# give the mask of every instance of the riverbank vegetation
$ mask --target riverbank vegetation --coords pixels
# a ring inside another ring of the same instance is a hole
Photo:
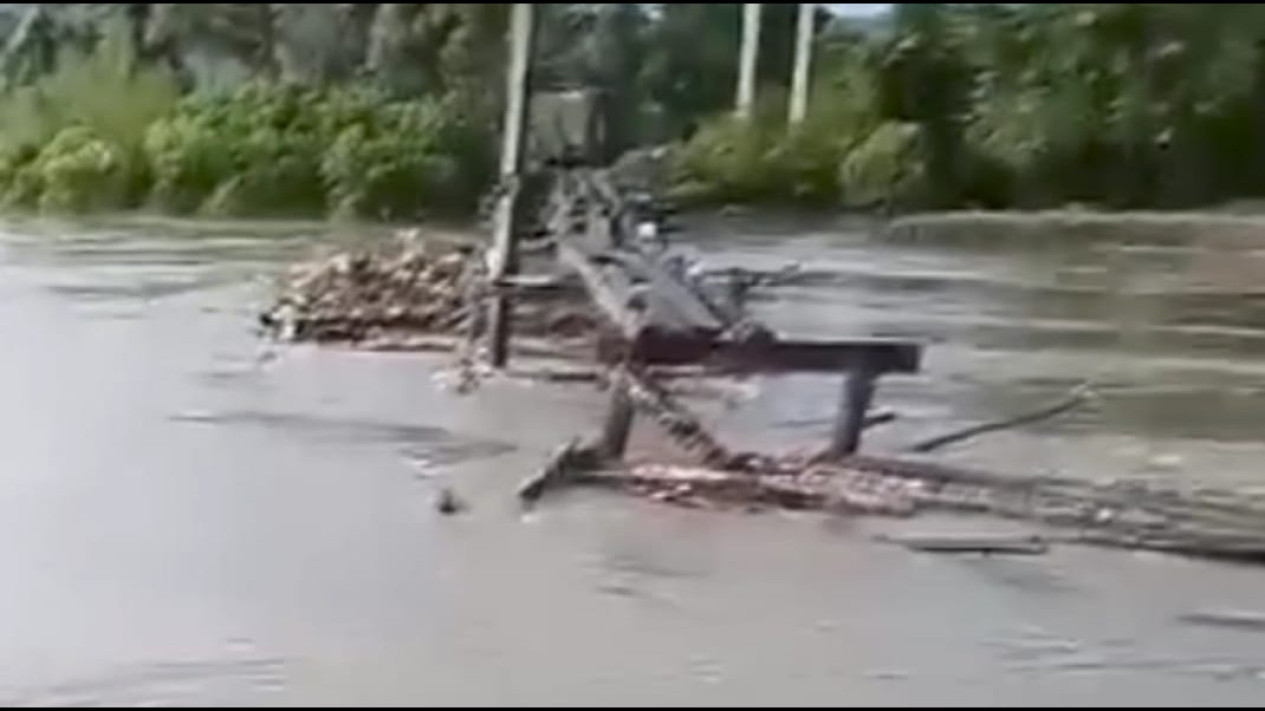
[[[539,4],[542,17],[535,75],[538,88],[594,86],[606,94],[608,135],[616,151],[644,144],[671,144],[670,176],[675,196],[692,204],[767,203],[870,209],[1059,207],[1071,203],[1108,208],[1185,208],[1265,195],[1265,12],[1249,4],[896,4],[890,16],[860,24],[820,12],[810,116],[794,129],[784,121],[795,21],[794,4],[765,4],[758,115],[747,123],[731,118],[740,30],[739,4]],[[181,214],[256,215],[334,215],[396,219],[471,212],[491,185],[501,96],[507,4],[67,4],[11,6],[0,19],[6,42],[0,61],[0,200],[9,209],[74,212],[143,208]]]
[[[739,127],[719,118],[688,142],[678,165],[678,178],[711,200],[819,201],[827,195],[844,204],[929,208],[1039,208],[1075,204],[1114,208],[1190,208],[1265,194],[1265,14],[1258,6],[1217,4],[896,4],[889,28],[865,35],[826,31],[818,40],[820,54],[811,117],[802,127],[789,131],[779,122],[781,107],[772,106],[764,122]],[[866,107],[839,115],[836,103],[847,100]]]

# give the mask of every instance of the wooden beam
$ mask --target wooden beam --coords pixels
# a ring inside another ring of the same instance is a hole
[[[643,315],[631,306],[629,302],[634,290],[631,282],[617,270],[604,270],[590,259],[586,253],[568,240],[561,239],[557,251],[560,262],[578,275],[603,317],[627,340],[636,339],[643,326]]]
[[[630,344],[631,358],[640,364],[665,366],[697,364],[713,369],[743,372],[811,372],[836,374],[864,369],[871,370],[877,376],[890,373],[909,374],[919,372],[923,347],[913,342],[877,339],[814,341],[731,342],[721,339],[711,339],[700,335],[669,332],[648,328],[643,329],[636,341]]]
[[[663,328],[673,328],[688,332],[703,332],[719,334],[728,325],[717,310],[681,279],[636,250],[626,249],[597,257],[621,267],[636,280],[648,286],[652,300],[647,304],[650,315],[648,323]]]

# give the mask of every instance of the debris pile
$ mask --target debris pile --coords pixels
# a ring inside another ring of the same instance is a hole
[[[349,344],[372,349],[455,351],[461,343],[478,337],[484,329],[483,308],[491,294],[483,250],[469,245],[428,241],[406,234],[381,247],[349,249],[296,266],[283,279],[276,302],[259,317],[266,330],[283,341]],[[570,294],[542,293],[516,299],[515,333],[564,341],[583,339],[593,332],[595,323],[587,305]]]
[[[623,462],[605,457],[601,443],[573,442],[558,452],[543,470],[521,486],[521,502],[533,506],[551,490],[575,486],[611,489],[662,503],[692,508],[813,510],[842,514],[907,518],[927,511],[998,518],[1030,524],[1040,534],[1019,539],[926,540],[907,547],[938,552],[1040,554],[1053,542],[1171,553],[1197,557],[1265,563],[1265,506],[1230,492],[1162,490],[1129,482],[1096,482],[1064,477],[993,473],[937,464],[925,459],[878,457],[772,456],[734,452],[708,433],[699,419],[652,379],[628,370],[620,375],[631,380],[634,405],[694,462],[677,464]],[[1034,418],[1025,415],[1006,422],[1027,423]],[[1086,397],[1080,388],[1066,402]],[[972,431],[995,431],[996,426],[979,426]]]
[[[646,464],[635,466],[618,476],[618,480],[605,481],[598,475],[584,477],[586,483],[616,486],[655,501],[689,507],[714,506],[766,507],[796,510],[821,510],[865,515],[907,517],[917,513],[922,482],[897,480],[872,473],[826,466],[799,466],[787,464],[766,473],[738,472],[698,468]]]

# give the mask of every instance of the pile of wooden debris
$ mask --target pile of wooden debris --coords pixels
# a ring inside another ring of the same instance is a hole
[[[605,455],[600,444],[571,443],[559,451],[539,474],[525,481],[518,494],[524,503],[533,505],[552,490],[569,487],[595,487],[633,494],[666,504],[696,508],[764,508],[824,511],[847,515],[906,517],[933,511],[1007,519],[1029,523],[1033,532],[1018,539],[933,537],[904,543],[909,547],[930,552],[1030,554],[1044,552],[1051,543],[1071,543],[1259,563],[1265,562],[1265,503],[1230,491],[1164,489],[1125,482],[1096,482],[1065,477],[994,473],[932,463],[925,454],[954,442],[1061,414],[1086,399],[1086,389],[1078,389],[1069,399],[1040,411],[955,433],[912,447],[910,457],[853,456],[835,460],[825,456],[771,456],[737,453],[724,447],[667,389],[636,373],[623,373],[634,381],[633,396],[637,408],[695,461],[691,464],[674,465],[617,461]]]
[[[401,235],[387,244],[375,247],[344,250],[297,266],[284,277],[276,302],[261,315],[261,322],[271,334],[285,341],[347,344],[371,349],[452,351],[463,341],[474,341],[484,330],[481,305],[491,293],[483,250],[472,246],[419,239],[413,235]],[[582,339],[593,333],[595,323],[586,304],[572,295],[542,291],[531,298],[517,300],[514,325],[517,333],[563,341]]]

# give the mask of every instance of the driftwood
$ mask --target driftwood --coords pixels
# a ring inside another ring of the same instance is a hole
[[[796,510],[822,508],[827,503],[823,492],[790,486],[774,477],[762,477],[708,469],[649,465],[626,470],[577,472],[569,479],[573,484],[636,492],[663,501],[679,501],[688,497],[706,498],[713,501],[743,504],[761,504]]]
[[[1050,544],[1045,538],[1038,536],[977,536],[939,535],[923,535],[921,536],[882,536],[879,540],[902,546],[912,551],[927,553],[944,554],[1019,555],[1043,555],[1049,552]]]
[[[1265,562],[1265,535],[1258,526],[1235,526],[1247,518],[1225,519],[1226,510],[1204,518],[1187,511],[1184,519],[1165,510],[1165,503],[1142,498],[1128,511],[1117,493],[1092,484],[1049,477],[1012,477],[914,462],[858,458],[837,466],[810,466],[795,461],[763,471],[734,471],[715,468],[650,465],[622,468],[603,461],[594,448],[575,442],[558,451],[540,474],[525,482],[518,495],[528,505],[558,486],[590,486],[630,492],[671,503],[709,502],[721,505],[758,505],[800,510],[903,517],[930,510],[1001,516],[1034,523],[1056,532],[1033,537],[924,537],[892,540],[914,550],[935,553],[977,553],[1007,555],[1039,555],[1053,542],[1150,551],[1195,557],[1254,563]],[[1135,519],[1138,512],[1149,515],[1141,523]]]
[[[575,472],[568,481],[573,484],[634,491],[660,500],[677,501],[699,498],[720,504],[765,505],[794,510],[829,510],[839,513],[857,513],[902,517],[912,515],[917,507],[905,492],[894,490],[883,491],[871,480],[818,470],[799,475],[742,473],[703,468],[656,465],[641,465],[630,469]]]
[[[1206,626],[1221,627],[1256,632],[1265,632],[1265,613],[1260,612],[1236,610],[1199,610],[1179,616],[1179,620],[1186,623]]]
[[[881,410],[866,416],[863,426],[866,430],[898,422],[900,417],[897,412],[889,410]],[[777,423],[776,427],[788,429],[829,426],[836,422],[837,416],[828,418],[821,418],[797,420],[790,420]]]
[[[939,436],[917,444],[910,448],[910,452],[925,454],[990,433],[1026,426],[1051,419],[1076,409],[1086,402],[1092,392],[1088,385],[1082,385],[1062,401],[1036,411],[999,421],[977,425],[955,432]]]

